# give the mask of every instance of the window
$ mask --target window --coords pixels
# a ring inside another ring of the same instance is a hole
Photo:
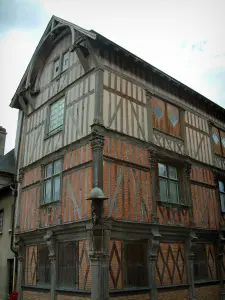
[[[56,76],[57,78],[57,76],[60,72],[60,58],[58,58],[58,59],[54,61],[53,66],[53,80]]]
[[[62,72],[66,70],[67,68],[68,70],[69,64],[69,51],[68,51],[65,53],[64,54],[62,58]]]
[[[125,244],[126,276],[126,286],[129,287],[147,287],[148,285],[148,276],[147,249],[147,243],[142,242],[130,242]]]
[[[3,230],[3,223],[4,215],[4,211],[2,210],[0,210],[0,232],[4,231]]]
[[[45,204],[53,202],[61,199],[61,173],[62,165],[61,160],[58,160],[45,166],[44,173],[44,180],[43,191],[42,204]]]
[[[208,279],[208,266],[206,252],[206,248],[204,244],[196,244],[195,252],[194,265],[193,263],[194,271],[194,275],[195,281],[201,280]]]
[[[180,137],[181,136],[180,121],[180,112],[178,108],[166,102],[156,98],[152,98],[152,106],[153,110],[152,114],[153,118],[153,127],[168,133],[172,135]]]
[[[212,127],[212,137],[214,152],[217,154],[225,156],[225,132],[215,127]]]
[[[37,284],[40,285],[46,285],[50,284],[50,269],[49,252],[47,246],[43,244],[42,244],[38,246],[38,271]]]
[[[219,181],[219,190],[221,205],[221,211],[224,212],[225,212],[225,194],[224,183],[221,181]]]
[[[50,107],[50,115],[49,124],[49,128],[48,132],[50,133],[62,128],[64,120],[64,105],[65,99],[63,98],[53,103]]]
[[[160,197],[160,201],[164,202],[175,203],[179,203],[179,192],[178,183],[177,170],[175,167],[168,165],[160,163],[158,163],[158,171],[159,181]]]
[[[57,271],[58,276],[57,281],[58,286],[70,288],[74,288],[76,287],[77,277],[77,272],[76,271],[78,270],[77,265],[78,256],[77,249],[77,243],[73,241],[74,242],[63,242],[58,244],[58,273]]]

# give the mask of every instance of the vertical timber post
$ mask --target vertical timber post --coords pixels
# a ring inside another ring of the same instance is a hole
[[[17,256],[18,261],[17,282],[17,284],[16,289],[19,295],[18,296],[18,300],[22,300],[23,299],[22,294],[22,290],[23,272],[24,254],[25,250],[23,242],[20,239],[15,242],[15,245],[18,250],[18,258]]]
[[[91,277],[91,300],[109,300],[109,245],[111,228],[104,218],[104,207],[103,202],[108,198],[104,196],[102,189],[103,189],[103,157],[104,137],[103,133],[104,129],[101,125],[95,123],[92,127],[92,137],[91,141],[92,157],[92,190],[90,196],[87,200],[92,200],[91,208],[92,206],[92,224],[89,231],[89,256],[91,264]]]
[[[191,193],[191,181],[190,183],[191,170],[192,166],[191,163],[187,162],[185,165],[185,178],[184,193],[186,200],[185,198],[186,205],[187,203],[190,208],[190,225],[193,227],[195,227],[195,224],[193,212],[193,207]]]
[[[55,294],[56,286],[56,254],[55,247],[56,245],[54,236],[52,231],[48,231],[44,237],[45,240],[48,248],[49,253],[48,258],[49,256],[50,266],[50,275],[51,281],[50,287],[51,285],[50,296],[50,300],[55,300],[56,296]]]
[[[186,244],[186,254],[187,260],[186,258],[187,264],[187,269],[189,288],[189,300],[196,300],[196,295],[194,279],[194,270],[193,266],[194,260],[194,248],[196,245],[197,237],[194,232],[191,232]]]
[[[151,300],[156,300],[158,299],[157,295],[157,291],[156,272],[156,268],[158,253],[158,251],[160,243],[159,239],[161,236],[158,230],[159,229],[152,229],[152,238],[149,239],[149,267],[149,283],[150,291],[149,295]]]
[[[225,300],[225,294],[223,274],[223,267],[222,267],[224,252],[224,247],[225,239],[222,232],[221,232],[217,240],[217,244],[216,259],[218,274],[220,282],[220,298],[221,300]]]

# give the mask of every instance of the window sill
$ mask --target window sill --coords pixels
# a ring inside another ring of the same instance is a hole
[[[57,134],[63,130],[63,126],[59,127],[60,128],[53,130],[55,131],[50,132],[45,135],[44,140],[46,140],[51,137]]]
[[[181,204],[172,203],[160,201],[159,200],[157,201],[158,205],[170,208],[186,209],[186,210],[190,209],[190,206],[189,205]]]
[[[28,285],[22,285],[22,289],[27,290],[37,290],[50,291],[50,289],[51,289],[49,285],[48,286],[44,285],[38,285],[34,286]]]
[[[40,208],[44,208],[50,205],[54,205],[59,203],[61,201],[59,200],[55,200],[57,201],[53,201],[48,203],[40,204]]]
[[[210,280],[204,279],[206,280],[199,280],[194,282],[194,284],[198,286],[205,285],[215,285],[219,283],[219,280]]]
[[[89,290],[80,290],[73,288],[64,288],[56,287],[56,290],[57,292],[68,293],[84,294],[89,294],[92,292]]]

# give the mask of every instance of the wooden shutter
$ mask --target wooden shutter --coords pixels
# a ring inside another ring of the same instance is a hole
[[[218,128],[212,127],[212,139],[214,151],[217,154],[222,155],[221,148],[221,144],[219,130],[217,129]]]
[[[166,131],[166,119],[165,106],[165,102],[156,98],[153,98],[152,101],[152,111],[153,125],[154,127],[159,129],[163,131]]]
[[[167,104],[167,131],[168,133],[176,136],[180,136],[181,132],[180,127],[180,120],[179,109],[176,107],[170,104]]]

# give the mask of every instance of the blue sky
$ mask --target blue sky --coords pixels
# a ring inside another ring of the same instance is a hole
[[[7,130],[6,153],[14,147],[17,118],[17,111],[8,107],[14,93],[47,24],[53,14],[87,29],[93,29],[117,43],[153,65],[184,83],[225,108],[225,20],[224,16],[225,6],[225,0],[140,0],[136,1],[128,0],[94,0],[0,0],[0,79],[0,108],[0,126],[4,126]]]

